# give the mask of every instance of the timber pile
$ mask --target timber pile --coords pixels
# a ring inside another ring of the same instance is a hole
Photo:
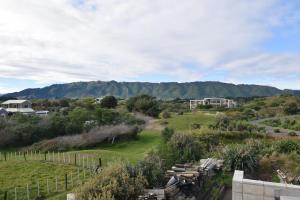
[[[208,178],[214,176],[216,170],[221,170],[223,166],[223,160],[219,160],[211,158],[206,159],[201,159],[199,164],[188,164],[190,163],[182,164],[175,164],[171,169],[166,172],[166,177],[170,181],[167,183],[165,191],[168,198],[170,199],[174,199],[178,200],[183,199],[195,199],[194,191],[201,190],[201,187],[205,178]]]

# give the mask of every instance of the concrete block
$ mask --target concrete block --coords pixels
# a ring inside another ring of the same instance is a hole
[[[76,194],[71,193],[67,194],[67,200],[75,200],[75,195]]]
[[[246,194],[244,192],[243,196],[243,200],[264,200],[262,195],[260,195]]]
[[[264,187],[260,184],[254,184],[244,183],[243,186],[243,193],[246,194],[250,194],[263,196],[264,192]]]

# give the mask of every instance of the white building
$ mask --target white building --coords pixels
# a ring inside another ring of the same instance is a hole
[[[32,108],[31,102],[27,100],[10,100],[6,101],[1,104],[2,106],[7,112],[12,113],[17,113],[30,114],[35,112]]]
[[[210,105],[216,107],[221,107],[232,108],[236,107],[237,103],[234,101],[230,99],[220,98],[203,98],[205,99],[197,100],[190,100],[190,110],[194,109],[199,105]]]

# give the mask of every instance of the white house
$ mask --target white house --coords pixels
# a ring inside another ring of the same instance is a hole
[[[26,100],[9,100],[7,101],[6,101],[1,104],[4,109],[8,112],[13,113],[17,113],[30,114],[36,112],[32,109],[32,105],[30,101]]]
[[[216,107],[221,107],[232,108],[236,107],[237,103],[234,101],[230,99],[221,98],[217,98],[213,97],[214,98],[206,98],[199,100],[190,100],[190,110],[194,109],[199,105],[210,105]]]

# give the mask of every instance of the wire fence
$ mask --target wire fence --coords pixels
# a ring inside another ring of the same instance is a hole
[[[31,182],[23,186],[19,186],[15,187],[11,186],[6,188],[0,188],[0,199],[9,200],[27,200],[43,198],[49,197],[59,193],[73,189],[73,188],[81,185],[91,177],[95,175],[102,165],[101,158],[97,158],[96,156],[85,154],[69,152],[67,153],[53,152],[49,152],[43,153],[35,151],[28,152],[0,152],[0,162],[19,161],[40,161],[57,163],[76,166],[75,171],[73,170],[67,172],[63,175],[57,176],[47,176],[47,178],[41,178]]]

